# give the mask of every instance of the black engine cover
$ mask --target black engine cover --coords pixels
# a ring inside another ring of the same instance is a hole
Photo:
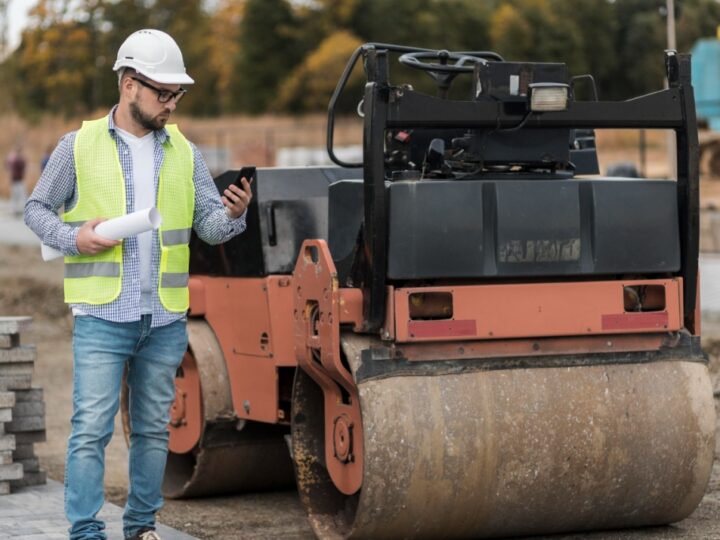
[[[397,182],[390,187],[388,278],[393,279],[455,278],[473,277],[513,277],[668,273],[680,270],[680,252],[676,184],[670,181],[617,179],[573,180],[483,181],[461,182]]]

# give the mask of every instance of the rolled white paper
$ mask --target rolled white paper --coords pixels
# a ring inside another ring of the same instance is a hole
[[[160,214],[156,208],[152,207],[144,210],[137,211],[127,215],[105,221],[99,224],[95,228],[95,232],[99,235],[112,240],[119,240],[158,228],[162,221]]]
[[[152,207],[147,209],[141,210],[102,222],[95,227],[95,232],[99,235],[112,240],[119,240],[158,228],[162,221],[161,215],[156,208]],[[52,260],[63,256],[62,252],[43,244],[41,247],[41,253],[44,261]]]

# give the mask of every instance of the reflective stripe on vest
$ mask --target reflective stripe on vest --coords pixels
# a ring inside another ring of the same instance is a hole
[[[168,311],[185,312],[189,304],[189,293],[187,289],[189,265],[189,242],[194,210],[193,149],[175,125],[165,126],[171,137],[163,144],[164,155],[160,175],[156,205],[163,219],[158,238],[161,249],[158,290],[160,301]],[[125,180],[120,163],[116,143],[108,131],[108,117],[85,123],[76,135],[74,151],[77,180],[77,205],[63,216],[63,221],[77,228],[89,220],[100,217],[108,219],[126,214]],[[65,301],[71,303],[104,304],[115,300],[121,292],[123,271],[122,244],[96,255],[80,255],[65,258]]]
[[[176,273],[164,272],[162,278],[161,287],[168,288],[174,288],[187,287],[189,279],[189,273]]]
[[[92,263],[69,263],[65,265],[65,278],[80,278],[96,276],[97,277],[119,277],[121,274],[121,265],[116,263],[100,262],[96,262]]]
[[[191,236],[191,227],[186,229],[168,230],[162,232],[162,241],[165,246],[175,245],[182,244],[189,244]]]

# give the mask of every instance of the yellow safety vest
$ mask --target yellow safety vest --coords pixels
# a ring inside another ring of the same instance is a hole
[[[189,240],[193,221],[195,193],[193,180],[194,162],[192,149],[175,124],[166,126],[170,138],[163,144],[164,158],[159,175],[157,207],[163,219],[159,234],[161,252],[158,289],[160,301],[169,312],[185,312],[189,306]],[[84,122],[75,139],[74,154],[77,182],[77,205],[62,216],[63,222],[78,226],[91,219],[100,217],[109,219],[127,214],[125,184],[116,144],[108,131],[108,117]],[[66,302],[99,305],[114,301],[121,293],[123,269],[122,244],[96,255],[82,255],[65,257],[64,293]]]

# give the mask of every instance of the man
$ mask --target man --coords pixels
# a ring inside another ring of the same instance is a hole
[[[26,162],[21,146],[17,145],[6,158],[6,168],[10,174],[11,204],[13,213],[16,218],[22,216],[23,208],[26,197],[26,192],[24,182],[24,178],[26,166]]]
[[[187,75],[180,49],[170,36],[158,30],[142,30],[130,35],[120,48],[114,68],[119,77],[119,103],[102,119],[83,123],[82,129],[62,137],[25,208],[25,222],[46,244],[65,253],[65,301],[71,304],[75,319],[73,336],[74,372],[72,431],[68,445],[65,479],[65,506],[71,540],[106,539],[104,523],[95,517],[103,505],[104,450],[112,435],[123,371],[127,364],[130,396],[131,441],[129,455],[130,488],[123,518],[124,537],[136,540],[157,540],[154,516],[162,505],[161,486],[167,454],[169,410],[174,398],[174,376],[187,347],[186,319],[190,229],[194,228],[200,238],[211,244],[221,243],[245,230],[245,213],[252,196],[247,179],[242,179],[242,189],[232,185],[220,198],[200,153],[168,119],[193,80]],[[156,205],[163,219],[160,229],[120,241],[107,240],[93,231],[100,221]],[[66,207],[61,221],[55,213],[62,204]]]

